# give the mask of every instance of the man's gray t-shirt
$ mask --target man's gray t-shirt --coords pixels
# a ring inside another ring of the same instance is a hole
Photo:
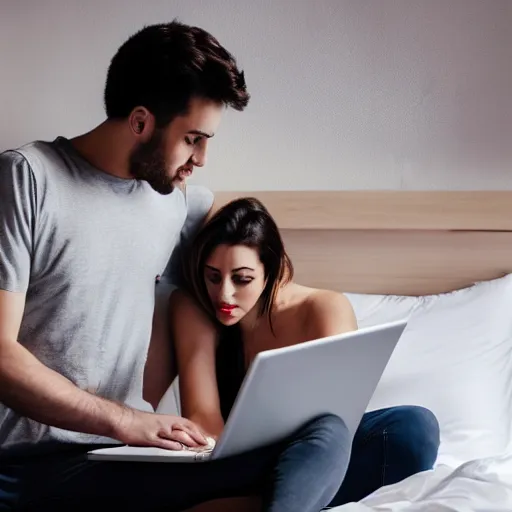
[[[95,169],[78,154],[67,139],[60,137],[52,142],[37,142],[0,154],[0,290],[26,293],[26,303],[18,341],[44,364],[68,378],[80,388],[138,409],[152,411],[152,407],[142,399],[143,375],[151,332],[156,280],[165,271],[172,275],[176,254],[184,239],[189,238],[207,214],[213,202],[213,194],[203,187],[188,186],[185,193],[178,188],[168,195],[159,195],[144,181],[119,178]],[[0,451],[13,453],[44,446],[49,441],[89,443],[114,442],[110,439],[45,426],[24,417],[0,403]]]

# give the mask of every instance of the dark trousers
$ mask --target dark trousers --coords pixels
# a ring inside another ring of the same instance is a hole
[[[352,443],[342,420],[329,414],[311,421],[284,443],[270,446],[230,458],[200,463],[178,463],[110,462],[88,461],[84,453],[89,447],[26,460],[12,461],[0,465],[0,510],[51,511],[88,511],[110,506],[126,511],[180,511],[201,502],[217,498],[253,494],[263,495],[264,510],[268,512],[317,512],[324,508],[359,500],[384,485],[392,484],[420,471],[431,469],[435,461],[439,444],[438,422],[431,412],[420,407],[404,406],[365,413]]]

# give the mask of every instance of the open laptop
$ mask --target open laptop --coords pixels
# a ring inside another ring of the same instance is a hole
[[[407,324],[406,319],[282,348],[260,352],[253,361],[245,377],[223,431],[216,445],[210,449],[198,452],[190,450],[173,451],[150,447],[136,447],[124,446],[94,450],[88,453],[88,458],[92,460],[166,462],[199,462],[236,455],[269,444],[281,441],[295,432],[302,425],[321,414],[332,413],[343,419],[351,435],[354,435],[387,364]]]

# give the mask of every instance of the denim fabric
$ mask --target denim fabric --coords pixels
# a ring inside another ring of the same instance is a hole
[[[436,419],[428,410],[417,407],[399,407],[365,413],[352,443],[343,422],[335,416],[327,415],[311,421],[284,443],[270,446],[227,459],[200,463],[89,462],[85,455],[86,447],[69,448],[69,451],[2,465],[0,469],[0,510],[51,511],[86,511],[105,506],[118,507],[126,511],[179,511],[209,499],[258,493],[263,496],[264,510],[268,512],[318,512],[324,508],[358,500],[380,487],[400,480],[414,473],[431,468],[435,461],[439,442],[439,431]]]
[[[401,406],[369,412],[365,414],[353,440],[352,455],[346,475],[339,490],[329,506],[332,507],[351,502],[357,502],[381,487],[395,483],[421,471],[432,469],[437,457],[440,440],[439,426],[436,417],[427,409],[415,406]]]

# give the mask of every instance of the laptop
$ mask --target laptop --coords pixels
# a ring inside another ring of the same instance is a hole
[[[187,450],[174,451],[151,447],[139,447],[123,446],[93,450],[88,453],[88,458],[92,460],[158,462],[200,462],[232,456],[283,440],[294,433],[302,425],[321,414],[332,413],[343,419],[352,437],[355,433],[392,354],[407,324],[405,319],[285,347],[260,352],[251,364],[240,389],[218,442],[208,449],[199,451]]]

